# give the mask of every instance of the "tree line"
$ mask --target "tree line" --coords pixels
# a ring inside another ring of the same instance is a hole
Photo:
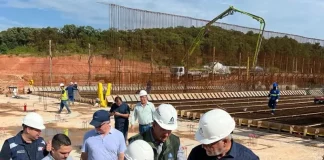
[[[94,28],[90,26],[78,26],[71,24],[65,25],[61,28],[51,28],[53,27],[41,28],[16,27],[0,32],[0,54],[25,54],[39,56],[48,56],[48,40],[52,40],[52,52],[54,56],[77,54],[88,54],[88,44],[91,44],[90,52],[94,54],[102,55],[108,58],[124,58],[145,61],[149,61],[153,60],[153,63],[160,65],[181,65],[183,59],[194,39],[198,34],[201,28],[197,28],[193,27],[189,28],[181,27],[157,29],[141,29],[125,31],[118,31],[115,29],[103,30]],[[198,66],[212,61],[215,49],[215,59],[227,65],[243,65],[247,63],[248,56],[252,60],[258,36],[258,34],[251,32],[245,34],[239,31],[227,30],[214,26],[209,31],[203,38],[200,44],[195,51],[189,58],[190,64],[194,66]],[[314,60],[319,63],[323,58],[324,54],[324,49],[320,44],[300,43],[293,39],[286,37],[274,37],[276,38],[264,39],[261,48],[258,58],[258,66],[273,67],[283,70],[287,69],[287,66],[282,64],[288,62],[290,71],[295,70],[295,63],[298,70],[297,62],[304,63],[306,66],[313,65]]]

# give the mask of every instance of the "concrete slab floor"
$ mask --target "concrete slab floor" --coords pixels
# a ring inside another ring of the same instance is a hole
[[[0,115],[2,122],[0,125],[0,146],[2,147],[4,140],[17,134],[21,129],[21,120],[27,112],[23,112],[23,107],[26,102],[28,111],[35,111],[43,116],[47,128],[42,132],[42,136],[47,140],[50,140],[56,133],[63,133],[65,129],[69,129],[69,137],[71,138],[73,146],[73,150],[71,154],[74,159],[80,159],[80,147],[82,144],[83,136],[85,132],[93,128],[89,123],[95,111],[102,108],[95,108],[93,106],[76,102],[74,105],[71,105],[72,114],[65,114],[68,112],[64,109],[62,113],[58,116],[57,112],[60,101],[58,99],[41,97],[32,95],[20,95],[26,99],[16,99],[2,95],[0,95]],[[290,135],[286,135],[253,130],[237,127],[233,134],[233,139],[253,150],[262,160],[284,159],[295,160],[304,159],[323,160],[322,156],[324,155],[324,142],[320,140],[313,140],[294,137]],[[197,121],[180,120],[178,129],[172,132],[180,137],[182,145],[186,147],[186,154],[188,156],[192,148],[200,144],[194,140],[194,135],[198,125]],[[134,135],[138,132],[138,128],[135,128],[133,132],[130,128],[128,136],[130,137]],[[112,116],[111,125],[114,126],[114,120]],[[251,138],[251,135],[255,135],[256,138]],[[104,109],[109,110],[109,108],[103,108]]]

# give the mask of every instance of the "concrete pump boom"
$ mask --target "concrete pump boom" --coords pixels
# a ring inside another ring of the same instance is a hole
[[[209,22],[203,27],[202,28],[198,34],[198,35],[194,40],[185,56],[182,60],[182,64],[186,56],[189,60],[189,58],[193,53],[196,48],[200,43],[202,39],[203,36],[209,31],[209,27],[218,20],[223,18],[229,15],[233,15],[235,11],[236,12],[240,12],[239,13],[247,15],[260,22],[260,29],[258,39],[256,46],[252,64],[252,68],[255,69],[257,63],[258,53],[259,53],[262,41],[264,29],[265,27],[265,22],[263,18],[247,12],[243,11],[237,9],[232,6],[230,6],[227,10],[222,13]],[[188,67],[187,64],[185,64],[186,68]]]

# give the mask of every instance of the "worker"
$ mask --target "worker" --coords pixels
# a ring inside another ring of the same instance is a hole
[[[60,84],[61,92],[61,99],[60,108],[58,112],[59,115],[64,107],[65,106],[68,112],[68,114],[71,114],[71,111],[70,111],[68,103],[67,104],[68,98],[68,93],[67,93],[68,91],[64,89],[64,84],[62,83]]]
[[[13,89],[13,94],[12,98],[18,98],[18,89],[16,88]]]
[[[75,89],[78,89],[78,85],[77,82],[74,82],[74,85]]]
[[[68,95],[68,103],[70,106],[71,103],[74,104],[74,94],[75,86],[73,82],[70,82],[70,85],[67,87],[66,88]]]
[[[172,131],[177,129],[177,113],[175,109],[172,105],[168,104],[161,104],[155,111],[153,116],[154,120],[152,124],[152,128],[142,133],[137,134],[129,139],[129,145],[140,139],[145,141],[151,146],[154,151],[154,160],[167,160],[171,159],[176,160],[185,160],[187,159],[184,153],[183,147],[181,146],[179,137],[173,134],[172,135]]]
[[[278,101],[279,101],[280,90],[278,89],[278,85],[275,81],[273,84],[273,88],[270,91],[269,96],[268,94],[269,99],[268,106],[271,110],[271,114],[274,115],[275,113],[276,106]]]
[[[215,109],[205,113],[200,119],[198,128],[195,134],[195,139],[202,144],[195,147],[191,150],[189,155],[188,160],[210,160],[219,159],[248,160],[259,160],[259,157],[254,154],[251,150],[244,146],[234,141],[231,135],[235,128],[235,122],[231,116],[225,111],[221,109]]]
[[[70,156],[69,155],[72,150],[71,141],[69,137],[64,134],[56,134],[53,138],[51,143],[52,147],[50,153],[44,158],[41,160],[72,160],[72,157]]]
[[[10,160],[8,159],[17,160],[40,160],[47,156],[49,152],[51,149],[51,144],[49,143],[46,144],[43,138],[39,136],[41,135],[41,131],[45,129],[43,118],[38,114],[34,112],[30,112],[23,118],[22,123],[22,131],[20,131],[17,135],[6,140],[5,141],[2,147],[0,154],[0,160]]]
[[[139,132],[142,133],[149,130],[151,128],[153,120],[153,114],[155,110],[155,107],[153,103],[149,102],[148,103],[147,93],[145,90],[141,90],[139,93],[140,98],[140,102],[135,105],[133,113],[131,119],[131,128],[134,129],[134,125],[137,119],[138,119],[139,127]]]
[[[123,102],[122,101],[121,97],[117,96],[116,98],[115,96],[115,102],[111,107],[110,111],[110,115],[113,115],[115,120],[115,128],[123,133],[126,142],[127,138],[128,131],[129,125],[129,118],[128,120],[130,113],[130,109],[129,105]]]
[[[137,140],[128,145],[128,146],[125,152],[125,159],[128,160],[154,160],[154,155],[152,147],[146,142],[143,140]]]
[[[126,149],[126,145],[124,137],[122,133],[116,129],[110,126],[110,115],[108,111],[104,110],[97,110],[93,115],[93,120],[89,123],[95,127],[95,129],[88,131],[84,136],[83,143],[81,151],[82,152],[81,157],[82,160],[119,160],[124,160],[124,153]]]
[[[150,79],[147,83],[146,90],[149,95],[151,93],[152,85],[152,81]]]
[[[79,90],[78,91],[78,86],[77,82],[74,82],[74,89],[73,93],[74,97],[74,100],[79,99],[80,99]]]

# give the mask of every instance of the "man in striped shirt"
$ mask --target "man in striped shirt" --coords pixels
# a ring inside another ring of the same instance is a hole
[[[149,102],[148,103],[147,93],[145,90],[141,90],[139,94],[140,98],[140,102],[136,104],[136,105],[134,108],[133,114],[131,118],[131,128],[134,129],[134,125],[137,119],[138,119],[139,127],[139,132],[142,133],[150,129],[152,125],[153,119],[153,114],[155,111],[155,107],[153,103]]]

